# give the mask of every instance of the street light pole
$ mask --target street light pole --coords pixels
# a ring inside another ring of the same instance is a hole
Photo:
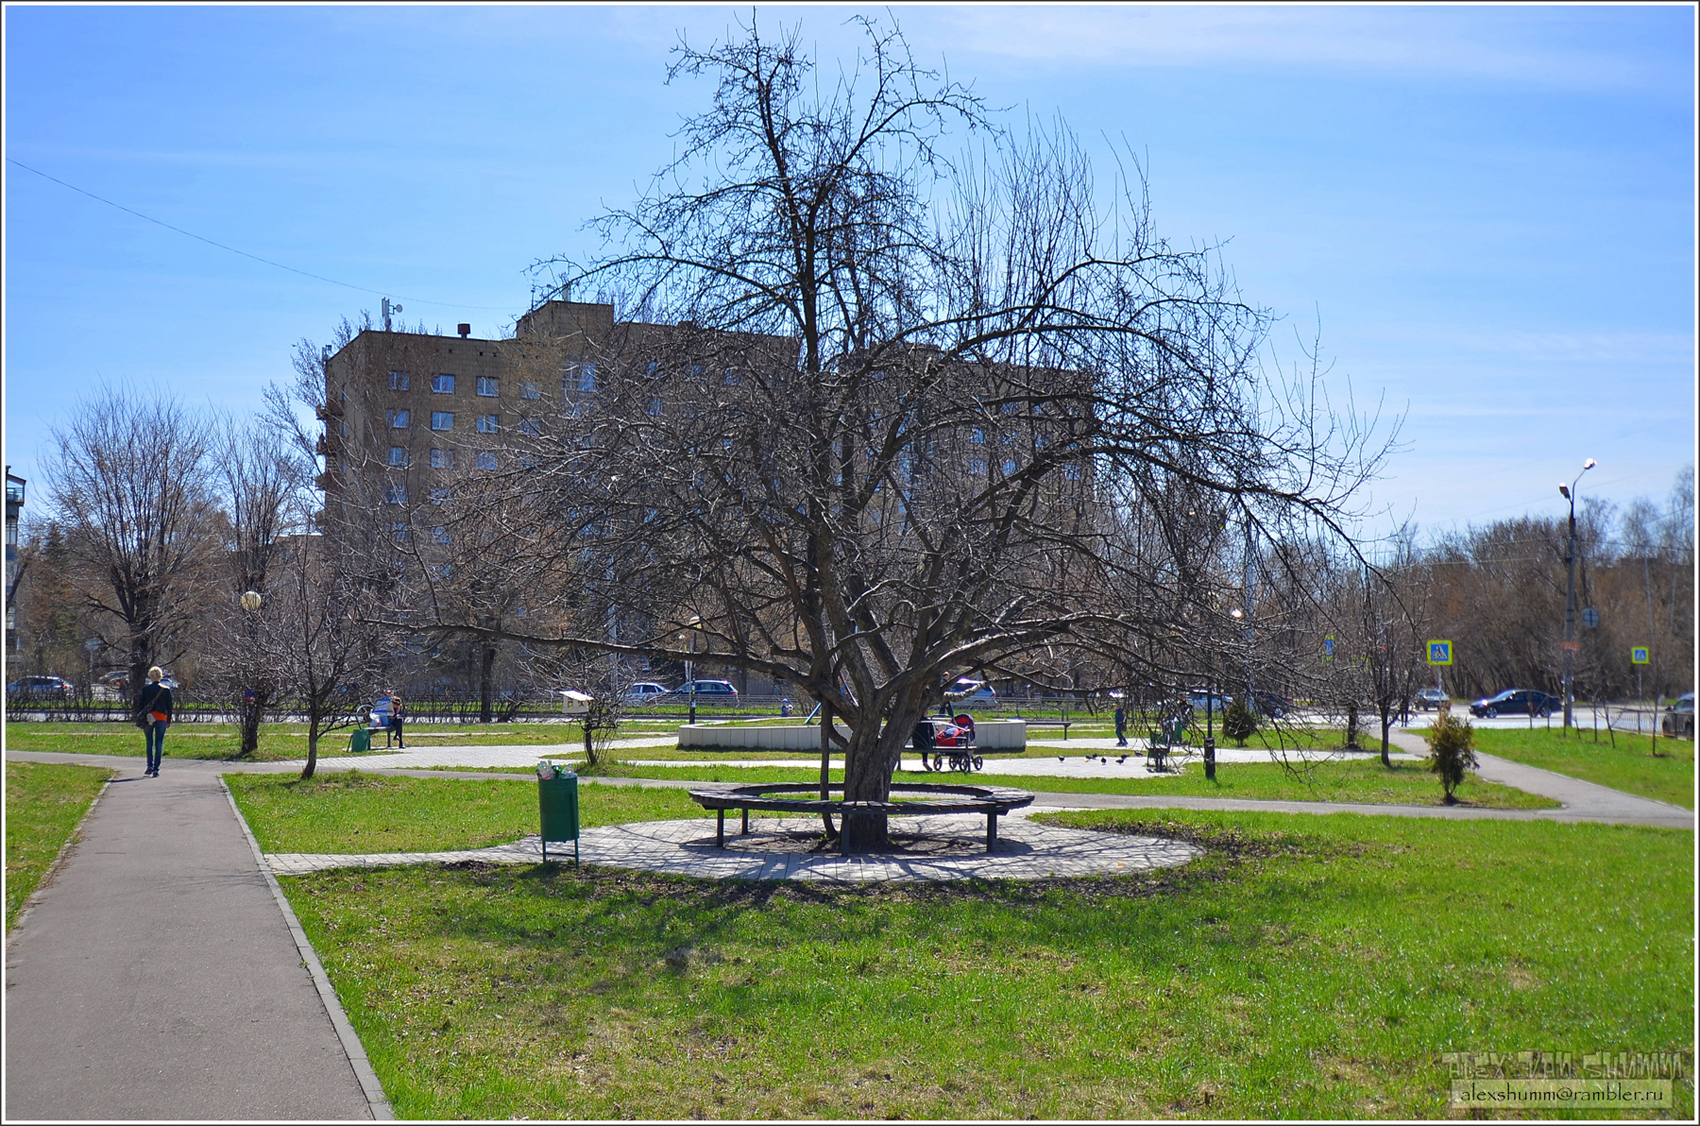
[[[1577,485],[1583,475],[1597,464],[1594,458],[1586,459],[1581,471],[1568,486],[1561,482],[1559,486],[1560,493],[1569,503],[1568,534],[1566,555],[1567,585],[1563,651],[1563,729],[1568,730],[1573,724],[1573,670],[1575,646],[1575,584],[1576,530],[1575,503]]]

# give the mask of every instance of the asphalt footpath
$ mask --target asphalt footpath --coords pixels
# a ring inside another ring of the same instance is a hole
[[[4,1119],[12,1120],[344,1120],[388,1116],[368,1067],[366,1088],[338,1029],[305,958],[277,897],[217,776],[230,764],[167,759],[161,778],[143,778],[141,759],[103,761],[122,770],[96,803],[76,844],[7,940]]]

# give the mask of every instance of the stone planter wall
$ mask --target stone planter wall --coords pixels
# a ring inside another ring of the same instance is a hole
[[[728,723],[681,725],[678,731],[678,746],[682,749],[775,750],[819,752],[822,731],[818,725],[746,725]],[[976,747],[982,751],[1020,751],[1026,746],[1026,722],[1018,719],[976,721]],[[841,723],[834,723],[838,733],[847,737],[848,729]]]

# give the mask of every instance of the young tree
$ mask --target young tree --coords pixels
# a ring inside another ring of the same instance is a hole
[[[564,579],[561,628],[488,627],[446,605],[440,626],[675,661],[693,656],[680,636],[702,639],[695,658],[794,683],[845,722],[846,797],[880,801],[916,720],[955,675],[979,669],[1081,690],[1078,670],[1148,668],[1184,610],[1194,645],[1232,634],[1220,542],[1227,527],[1265,538],[1302,527],[1328,534],[1379,456],[1358,418],[1330,419],[1304,384],[1262,378],[1256,360],[1268,316],[1240,301],[1211,250],[1175,250],[1154,235],[1143,198],[1123,185],[1106,210],[1084,155],[1063,128],[1018,139],[992,122],[976,95],[917,66],[898,34],[867,20],[863,70],[818,87],[794,31],[770,42],[753,25],[743,39],[701,51],[682,47],[673,74],[719,77],[713,108],[685,124],[681,155],[638,204],[603,221],[616,249],[590,264],[557,263],[567,286],[628,292],[648,323],[627,323],[596,357],[598,387],[536,435],[514,435],[516,495],[537,498],[534,521],[509,528]],[[941,148],[954,127],[981,141],[955,162]],[[867,817],[854,848],[883,844],[885,825]],[[600,607],[612,607],[626,632],[613,641]],[[1197,527],[1165,519],[1184,497]],[[1166,682],[1189,666],[1157,657]]]
[[[76,597],[99,621],[104,642],[127,656],[132,690],[144,683],[149,666],[169,664],[189,650],[218,546],[209,453],[214,441],[207,423],[169,397],[138,398],[110,387],[76,409],[67,427],[53,431],[54,449],[47,470],[49,503],[64,527]]]
[[[240,753],[247,756],[257,749],[258,731],[265,715],[278,703],[280,685],[275,671],[261,659],[267,647],[260,635],[280,628],[276,612],[267,608],[272,576],[281,558],[287,535],[310,530],[290,524],[300,519],[300,497],[312,470],[310,463],[292,449],[288,436],[261,421],[244,428],[229,424],[219,453],[216,479],[222,491],[224,544],[221,587],[214,596],[213,626],[203,646],[203,667],[238,711],[241,736]]]

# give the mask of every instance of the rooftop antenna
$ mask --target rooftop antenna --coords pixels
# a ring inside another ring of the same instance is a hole
[[[381,299],[381,313],[384,332],[392,332],[391,319],[392,313],[401,313],[404,308],[400,305],[391,303],[390,299],[385,297]]]

